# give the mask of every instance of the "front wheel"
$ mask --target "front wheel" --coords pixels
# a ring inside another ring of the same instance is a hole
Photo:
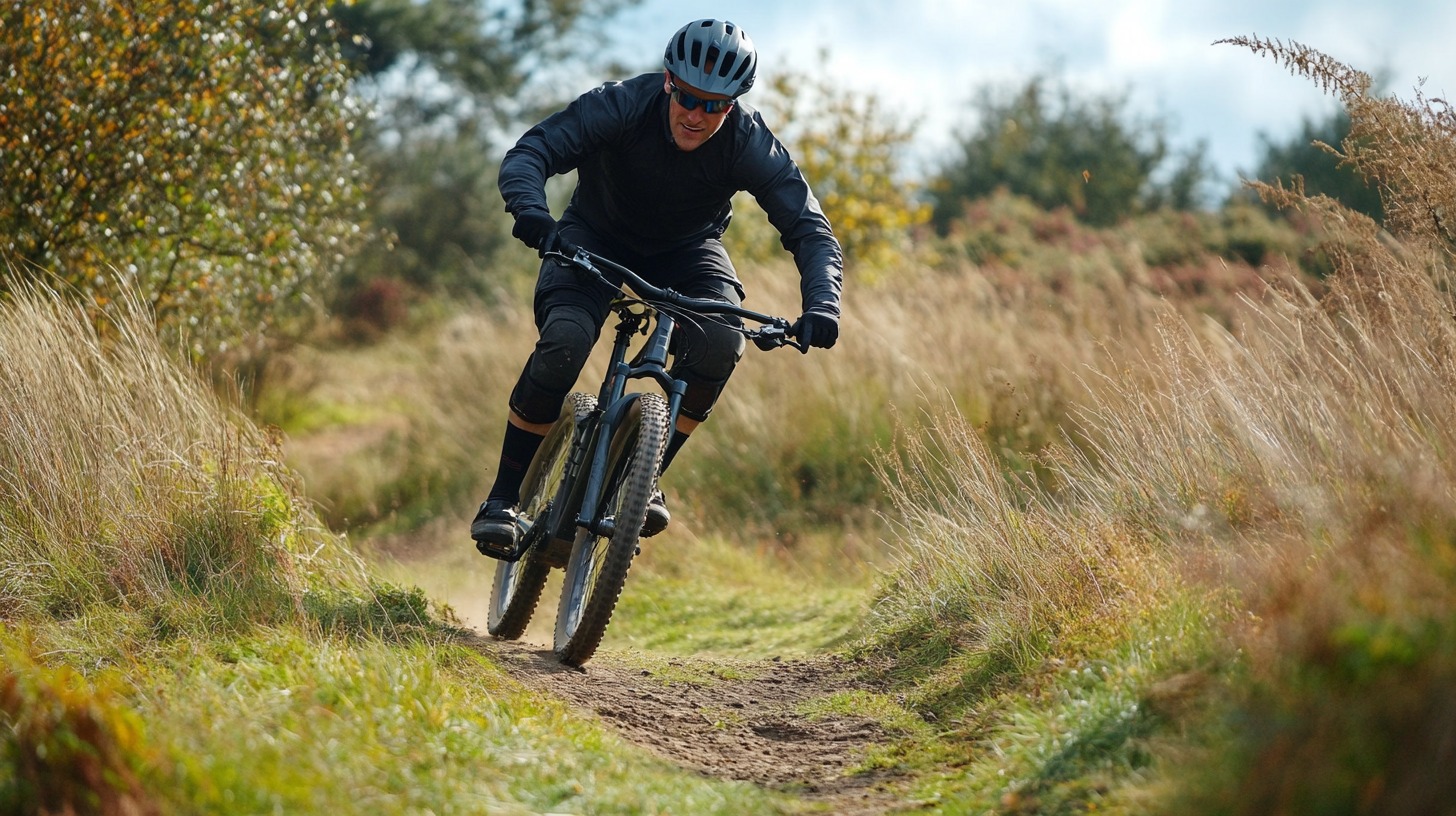
[[[668,435],[668,406],[660,395],[644,394],[635,399],[610,438],[605,474],[605,490],[595,517],[613,519],[613,531],[609,539],[580,529],[568,560],[556,624],[554,650],[561,662],[580,667],[593,655],[604,635],[634,556]]]
[[[595,407],[595,397],[578,392],[568,396],[560,417],[548,432],[531,463],[523,480],[521,492],[520,517],[527,526],[539,522],[543,529],[548,524],[551,503],[556,497],[565,474],[573,437],[579,425]],[[488,632],[504,639],[517,639],[523,634],[533,614],[551,570],[544,548],[550,541],[541,541],[534,545],[516,562],[497,561],[488,612]],[[540,536],[542,528],[525,533]]]

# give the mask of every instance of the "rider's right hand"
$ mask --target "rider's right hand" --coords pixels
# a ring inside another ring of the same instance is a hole
[[[798,338],[802,344],[801,351],[807,353],[809,346],[827,349],[833,347],[837,340],[839,327],[837,318],[827,313],[810,310],[802,315],[788,330],[789,335]]]
[[[533,208],[523,210],[516,214],[512,235],[529,247],[543,253],[557,249],[559,241],[559,225],[547,210]]]

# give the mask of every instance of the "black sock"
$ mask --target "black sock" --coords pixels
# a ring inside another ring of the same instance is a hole
[[[504,500],[514,505],[519,502],[519,492],[527,468],[545,437],[508,423],[506,430],[496,479],[488,495],[488,500]]]
[[[659,475],[666,471],[670,464],[690,435],[674,428],[666,447],[659,470]]]

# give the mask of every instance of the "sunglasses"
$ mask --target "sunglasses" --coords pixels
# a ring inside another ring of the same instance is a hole
[[[673,81],[669,79],[669,84],[671,91],[671,98],[687,110],[693,110],[701,106],[706,114],[719,114],[727,111],[735,104],[733,99],[704,99],[693,95],[679,88]]]

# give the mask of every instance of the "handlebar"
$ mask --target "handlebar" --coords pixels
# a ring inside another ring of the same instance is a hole
[[[791,324],[787,319],[757,312],[723,301],[688,297],[671,289],[658,287],[648,282],[635,272],[609,259],[578,247],[572,254],[558,250],[552,250],[541,253],[542,258],[552,258],[593,277],[607,285],[620,290],[624,284],[629,287],[638,299],[656,307],[663,305],[703,314],[721,314],[734,316],[761,324],[757,329],[740,328],[740,332],[763,351],[790,345],[806,354],[810,346],[790,334]],[[623,284],[614,284],[597,265],[605,266],[622,277]]]

